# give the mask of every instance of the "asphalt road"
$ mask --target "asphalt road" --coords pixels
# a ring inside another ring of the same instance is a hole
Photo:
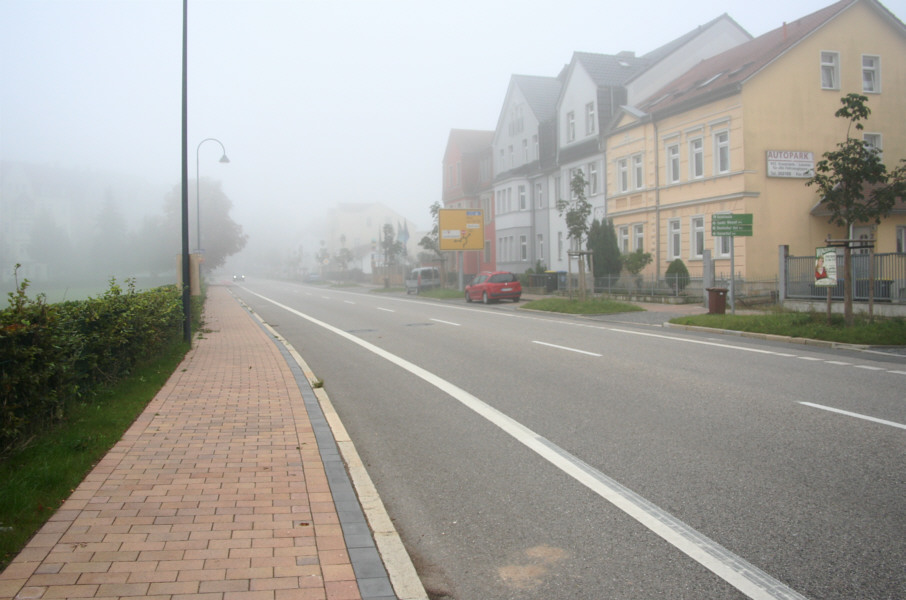
[[[591,319],[533,313],[511,303],[486,306],[316,286],[249,280],[235,292],[297,349],[324,384],[433,598],[464,600],[731,598],[906,599],[906,360],[901,356],[805,347],[666,329],[613,316]]]

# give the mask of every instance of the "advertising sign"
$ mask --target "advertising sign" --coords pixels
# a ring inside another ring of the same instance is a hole
[[[815,161],[813,152],[795,151],[786,151],[770,150],[766,152],[767,172],[767,177],[796,178],[810,178],[814,176]]]
[[[739,214],[729,214],[721,213],[711,215],[711,235],[715,237],[736,236],[753,236],[753,216],[751,213]]]
[[[484,226],[483,211],[479,209],[442,209],[438,212],[439,246],[441,251],[450,250],[484,250]]]
[[[815,286],[826,286],[831,287],[836,285],[837,281],[837,265],[835,248],[831,247],[820,247],[816,249],[815,276]]]

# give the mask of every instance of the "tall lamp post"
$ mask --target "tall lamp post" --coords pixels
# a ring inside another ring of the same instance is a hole
[[[185,342],[191,344],[191,300],[189,282],[190,271],[189,262],[188,195],[188,148],[187,125],[187,10],[188,0],[183,0],[182,57],[182,86],[181,119],[182,123],[181,132],[181,233],[182,249],[181,256],[183,323],[183,336]]]
[[[206,138],[199,143],[196,150],[196,224],[197,228],[196,237],[196,251],[200,252],[202,249],[201,241],[200,212],[199,158],[200,148],[205,142],[210,141],[217,142],[220,146],[223,154],[219,161],[221,163],[229,163],[230,161],[226,154],[224,145],[221,141],[215,138]]]

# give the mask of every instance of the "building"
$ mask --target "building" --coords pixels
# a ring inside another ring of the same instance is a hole
[[[906,26],[876,0],[843,0],[701,62],[659,89],[621,108],[606,135],[607,177],[606,213],[613,221],[623,253],[641,248],[655,257],[646,274],[660,277],[671,260],[682,259],[693,277],[701,276],[706,250],[715,260],[716,271],[729,277],[731,252],[737,276],[751,279],[777,276],[779,246],[788,244],[791,255],[810,256],[828,238],[877,237],[876,252],[894,252],[906,246],[906,212],[900,208],[873,231],[873,224],[864,224],[847,233],[830,224],[818,205],[816,189],[805,185],[821,155],[846,138],[848,121],[833,116],[847,93],[865,94],[872,112],[861,135],[890,159],[888,169],[906,155],[906,67]],[[753,236],[713,237],[710,232],[714,214],[752,214]]]

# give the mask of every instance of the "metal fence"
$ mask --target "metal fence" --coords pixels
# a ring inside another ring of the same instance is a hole
[[[871,281],[874,280],[874,300],[882,302],[906,302],[906,253],[892,253],[870,254],[852,254],[852,274],[847,278],[843,272],[843,256],[838,256],[837,262],[838,272],[837,285],[830,288],[832,300],[843,300],[844,288],[848,280],[852,286],[853,300],[858,301],[868,301],[871,290]],[[815,286],[815,256],[788,257],[786,273],[786,294],[787,298],[821,300],[827,297],[827,287]]]

